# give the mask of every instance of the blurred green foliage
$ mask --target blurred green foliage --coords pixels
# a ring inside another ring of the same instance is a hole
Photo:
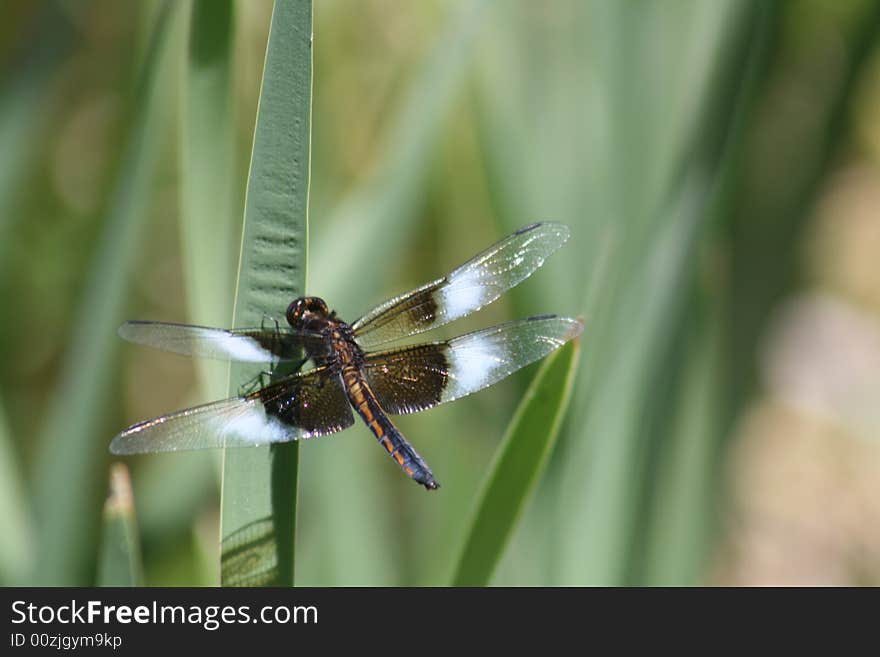
[[[756,388],[760,338],[775,306],[800,283],[797,252],[822,185],[851,148],[853,106],[875,51],[880,15],[877,3],[706,1],[399,2],[330,0],[315,3],[308,292],[325,297],[343,318],[352,319],[389,296],[433,279],[522,224],[545,219],[569,224],[573,238],[536,275],[486,310],[451,327],[456,332],[530,314],[550,312],[585,316],[580,368],[558,443],[491,582],[497,584],[686,584],[707,581],[711,556],[722,538],[723,474],[731,432]],[[214,324],[231,315],[232,275],[252,141],[272,2],[232,2],[229,58],[210,68],[211,47],[193,61],[192,4],[6,0],[0,38],[0,300],[6,312],[0,328],[0,505],[1,583],[94,583],[99,571],[100,522],[111,437],[125,425],[216,396],[218,374],[182,358],[119,344],[114,332],[121,317]],[[536,366],[489,390],[437,410],[400,418],[399,424],[445,484],[439,494],[426,494],[391,467],[365,426],[300,446],[296,582],[305,585],[436,585],[448,582],[483,480],[514,410]],[[216,584],[219,572],[218,454],[183,453],[129,459],[147,584]],[[208,118],[222,126],[212,144],[195,131],[192,112],[210,97],[229,100]],[[224,158],[225,186],[200,177],[199,157]],[[198,220],[230,226],[227,231],[198,230]],[[224,34],[223,21],[205,25],[206,34]],[[197,186],[217,184],[215,200]],[[277,299],[279,316],[291,299]]]

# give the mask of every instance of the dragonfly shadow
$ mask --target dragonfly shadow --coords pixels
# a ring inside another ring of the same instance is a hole
[[[269,586],[277,585],[279,581],[278,554],[275,527],[271,517],[265,517],[249,523],[222,540],[221,561],[221,580],[225,586],[240,587]]]

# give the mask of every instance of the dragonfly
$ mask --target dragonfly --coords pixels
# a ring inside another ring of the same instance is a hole
[[[291,301],[285,315],[287,326],[227,329],[149,321],[126,321],[118,330],[121,337],[134,343],[184,355],[263,364],[294,363],[293,372],[244,394],[133,424],[113,438],[109,451],[119,455],[213,448],[260,446],[318,437],[339,432],[353,425],[357,414],[398,466],[412,479],[431,491],[440,487],[430,468],[389,417],[419,412],[458,399],[496,383],[582,334],[582,320],[548,314],[512,321],[445,340],[388,348],[388,344],[444,325],[479,310],[531,275],[569,238],[569,227],[558,223],[537,223],[522,227],[444,276],[382,303],[349,325],[318,296],[304,296]]]

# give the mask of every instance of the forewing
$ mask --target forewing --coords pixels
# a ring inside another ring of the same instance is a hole
[[[381,407],[390,414],[408,414],[454,400],[492,385],[521,368],[545,356],[582,332],[584,324],[577,319],[544,315],[507,323],[461,336],[448,341],[418,345],[390,351],[368,354],[363,369],[365,376]]]
[[[492,302],[507,290],[521,282],[542,265],[546,258],[562,246],[569,236],[568,226],[556,223],[537,223],[523,228],[492,246],[444,277],[383,303],[355,322],[352,327],[359,343],[366,348],[435,328],[471,313]]]
[[[221,329],[182,324],[157,322],[129,321],[121,325],[118,331],[119,335],[128,341],[183,355],[256,363],[268,363],[301,359],[303,353],[318,355],[328,350],[321,334],[299,331],[282,327],[267,329]]]
[[[184,410],[133,425],[115,437],[109,448],[114,454],[129,454],[230,447],[257,446],[319,436],[339,431],[353,424],[352,412],[338,375],[331,374],[324,368],[316,368],[303,373],[294,374],[247,396],[232,398]]]

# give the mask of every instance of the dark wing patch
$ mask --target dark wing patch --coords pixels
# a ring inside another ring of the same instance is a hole
[[[447,383],[448,363],[446,356],[447,343],[417,345],[413,347],[367,355],[363,371],[367,382],[383,409],[390,414],[407,414],[427,409],[440,403]]]
[[[355,420],[339,374],[328,374],[324,376],[293,376],[266,387],[248,396],[260,399],[268,416],[276,418],[284,424],[299,429],[301,433],[300,438],[310,438],[337,432],[352,425]],[[310,370],[306,374],[317,370]]]

